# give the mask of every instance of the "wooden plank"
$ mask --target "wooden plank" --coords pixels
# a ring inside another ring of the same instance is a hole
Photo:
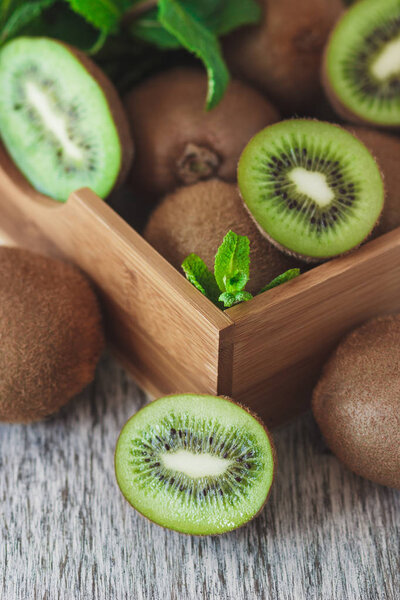
[[[115,362],[105,357],[98,371],[95,383],[59,414],[48,420],[28,426],[0,425],[0,599],[5,600],[398,600],[400,585],[400,492],[369,483],[347,471],[327,450],[311,417],[306,415],[274,433],[278,459],[277,474],[268,503],[260,516],[240,530],[222,536],[195,538],[164,530],[137,514],[122,497],[115,482],[113,456],[116,440],[123,423],[145,403],[145,397]]]
[[[235,398],[254,407],[269,423],[277,424],[295,414],[309,402],[311,390],[328,355],[346,332],[375,315],[400,311],[400,228],[367,244],[355,252],[317,267],[285,285],[262,294],[250,302],[230,308],[227,312],[235,324],[232,393]]]
[[[220,363],[220,332],[232,325],[230,319],[201,294],[105,203],[89,190],[81,190],[72,195],[66,204],[59,204],[34,192],[4,153],[0,157],[0,227],[20,245],[52,255],[62,255],[76,264],[90,276],[102,298],[105,309],[108,338],[143,385],[149,384],[153,393],[161,394],[177,391],[217,392],[220,367],[226,368],[225,363]]]

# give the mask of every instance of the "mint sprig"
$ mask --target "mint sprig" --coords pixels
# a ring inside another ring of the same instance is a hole
[[[203,294],[215,303],[217,304],[220,292],[213,273],[209,270],[203,260],[195,254],[191,254],[182,262],[182,267],[188,280]]]
[[[224,238],[215,256],[214,273],[209,270],[203,260],[195,254],[191,254],[182,262],[182,267],[188,280],[202,293],[219,307],[229,308],[235,305],[252,299],[252,294],[244,289],[249,280],[250,254],[250,242],[247,236],[240,236],[230,230]],[[296,268],[287,271],[274,279],[262,289],[260,293],[286,282],[300,274],[300,270]]]
[[[276,277],[269,283],[261,289],[259,293],[265,292],[286,282],[300,275],[300,268],[293,268]]]

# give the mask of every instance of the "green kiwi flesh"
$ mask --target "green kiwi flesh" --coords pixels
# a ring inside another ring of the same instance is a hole
[[[6,44],[0,51],[0,129],[2,141],[19,169],[37,190],[59,201],[65,201],[74,190],[83,187],[89,187],[104,199],[115,185],[132,152],[132,144],[117,95],[111,84],[91,61],[73,49],[52,39],[20,37]]]
[[[400,0],[361,0],[349,9],[340,20],[334,30],[327,46],[324,67],[324,79],[327,93],[337,111],[350,121],[360,121],[387,127],[400,127]]]
[[[71,265],[21,249],[1,247],[0,252],[0,421],[13,422],[27,422],[39,420],[55,412],[93,380],[96,366],[104,346],[104,338],[101,313],[95,295],[84,275]]]
[[[365,146],[349,132],[333,124],[310,120],[293,119],[270,126],[253,137],[241,155],[238,168],[238,181],[241,194],[246,206],[264,235],[283,250],[309,261],[316,261],[342,254],[361,244],[369,235],[376,224],[383,207],[384,199],[383,181],[377,164]]]
[[[348,335],[340,344],[326,365],[321,378],[313,394],[313,414],[329,447],[346,466],[356,473],[377,483],[400,489],[400,315],[382,317],[369,321]]]
[[[164,527],[184,533],[197,535],[220,534],[234,529],[246,523],[260,511],[267,499],[274,475],[274,453],[272,444],[264,425],[246,410],[227,398],[196,394],[181,394],[164,397],[154,401],[143,408],[124,425],[118,440],[115,453],[115,465],[117,482],[124,496],[135,509],[154,522]]]

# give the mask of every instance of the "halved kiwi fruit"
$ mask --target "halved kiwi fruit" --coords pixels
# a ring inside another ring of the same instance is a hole
[[[283,250],[309,261],[318,261],[345,253],[363,242],[373,229],[383,208],[384,190],[382,178],[377,164],[365,146],[349,132],[335,125],[311,120],[288,120],[270,126],[253,137],[241,155],[238,168],[238,184],[245,204],[264,235]]]
[[[245,524],[260,511],[267,499],[274,475],[274,453],[271,440],[264,426],[246,410],[227,398],[196,394],[180,394],[165,397],[155,401],[144,407],[127,422],[122,430],[116,446],[115,463],[117,481],[124,496],[133,507],[149,519],[160,525],[183,533],[200,535],[224,533]]]
[[[400,127],[400,0],[361,0],[349,9],[335,27],[327,46],[323,72],[326,91],[335,109],[347,119],[356,122],[365,122],[388,127]]]
[[[133,146],[122,105],[112,85],[94,63],[77,50],[51,39],[20,37],[6,44],[0,51],[0,126],[1,138],[14,161],[25,176],[37,190],[59,201],[66,201],[70,193],[81,187],[89,187],[101,197],[106,197],[111,190],[124,176],[130,164]]]

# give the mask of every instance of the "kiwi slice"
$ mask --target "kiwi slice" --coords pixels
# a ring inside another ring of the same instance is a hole
[[[116,446],[115,463],[117,481],[124,496],[133,507],[149,519],[160,525],[183,533],[201,535],[223,533],[241,526],[254,517],[264,505],[272,483],[274,471],[274,453],[272,443],[264,426],[246,410],[227,398],[193,394],[181,394],[164,397],[144,407],[127,422],[122,430]]]
[[[238,168],[238,181],[243,200],[262,232],[276,245],[285,251],[310,261],[316,261],[342,254],[357,246],[366,239],[375,225],[383,208],[384,192],[382,177],[375,161],[364,145],[349,132],[335,125],[318,121],[293,119],[270,126],[253,137],[241,155]]]
[[[112,85],[95,65],[80,52],[52,39],[20,37],[6,44],[0,51],[0,124],[1,138],[14,161],[25,176],[37,190],[59,201],[65,201],[72,192],[81,187],[89,187],[101,197],[106,197],[129,165],[132,154],[132,143],[122,106]]]
[[[324,76],[327,93],[333,104],[340,114],[353,121],[362,121],[382,126],[395,127],[400,126],[400,0],[363,0],[358,2],[347,11],[334,29],[327,47],[324,68]]]

